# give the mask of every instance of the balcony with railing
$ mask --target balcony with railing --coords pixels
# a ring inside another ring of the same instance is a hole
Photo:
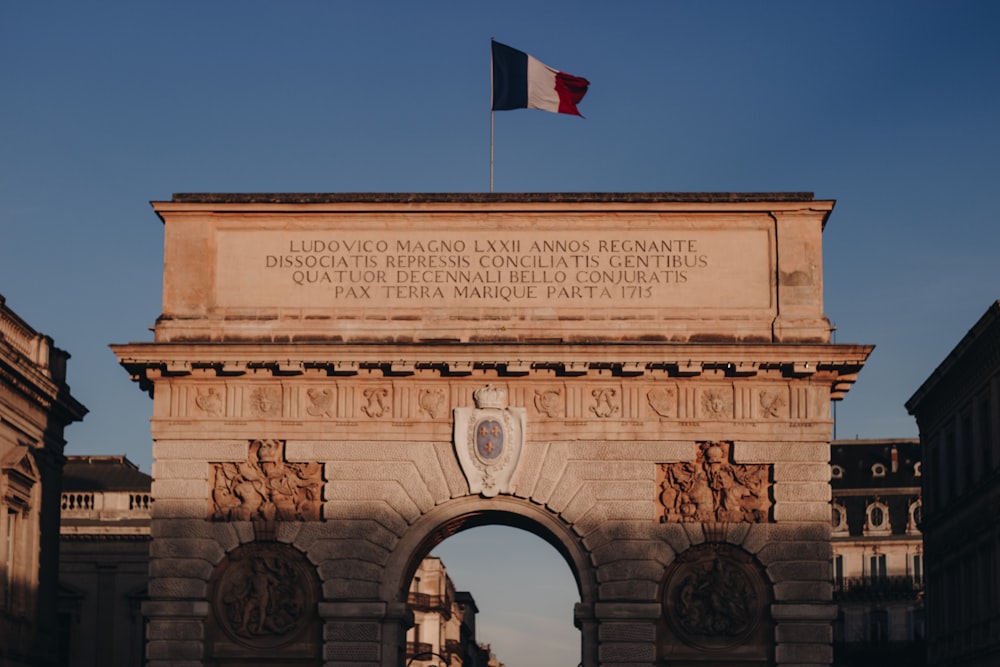
[[[858,577],[842,577],[834,580],[834,600],[887,599],[898,599],[915,598],[923,592],[923,577],[911,574],[909,575],[889,576],[869,575]]]

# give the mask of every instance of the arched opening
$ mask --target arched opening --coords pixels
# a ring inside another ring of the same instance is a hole
[[[596,639],[593,635],[594,624],[586,610],[592,610],[596,590],[594,574],[578,537],[555,517],[536,505],[516,498],[499,497],[495,498],[461,498],[436,508],[419,519],[394,551],[384,583],[386,599],[407,602],[415,575],[427,555],[440,558],[451,574],[464,573],[456,588],[471,593],[476,605],[481,606],[484,600],[476,591],[482,591],[489,596],[500,587],[513,592],[521,604],[521,622],[507,626],[513,634],[524,628],[531,609],[530,596],[540,591],[529,591],[532,582],[555,571],[558,581],[560,568],[564,586],[561,595],[566,601],[566,608],[558,611],[547,605],[546,616],[576,635],[575,650],[569,660],[560,657],[558,664],[596,664]],[[496,655],[501,662],[528,666],[554,664],[546,652],[540,650],[519,655]],[[406,665],[420,649],[435,651],[423,645],[430,636],[417,637],[412,630],[408,635],[409,646],[401,646],[399,664]],[[501,616],[516,615],[517,610],[506,604],[498,612]],[[437,663],[415,660],[412,664],[450,664],[436,657]],[[531,553],[547,555],[541,563],[530,558]],[[492,644],[490,637],[480,633],[477,639]],[[566,654],[564,647],[552,646],[553,650]],[[518,546],[525,552],[517,555]]]

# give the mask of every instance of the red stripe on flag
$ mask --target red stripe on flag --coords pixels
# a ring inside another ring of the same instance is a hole
[[[562,72],[557,72],[555,79],[555,88],[559,98],[559,104],[558,113],[577,115],[581,115],[578,110],[576,105],[582,100],[588,89],[590,83],[587,79]]]

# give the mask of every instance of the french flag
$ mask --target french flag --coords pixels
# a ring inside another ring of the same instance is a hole
[[[492,110],[506,110],[524,108],[532,108],[553,112],[581,116],[576,105],[582,100],[588,89],[589,80],[555,70],[528,54],[492,40],[492,69],[493,83]]]

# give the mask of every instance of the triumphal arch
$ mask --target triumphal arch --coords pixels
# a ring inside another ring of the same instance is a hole
[[[582,665],[828,665],[831,661],[830,489],[829,478],[830,403],[848,391],[872,348],[833,342],[822,302],[822,231],[834,204],[807,194],[586,194],[185,194],[152,204],[166,230],[163,305],[152,342],[112,346],[122,364],[153,399],[154,506],[147,652],[151,665],[301,665],[397,667],[404,664],[408,585],[419,562],[440,540],[469,527],[500,523],[533,531],[560,552],[577,581],[580,602],[566,616],[580,628]]]

